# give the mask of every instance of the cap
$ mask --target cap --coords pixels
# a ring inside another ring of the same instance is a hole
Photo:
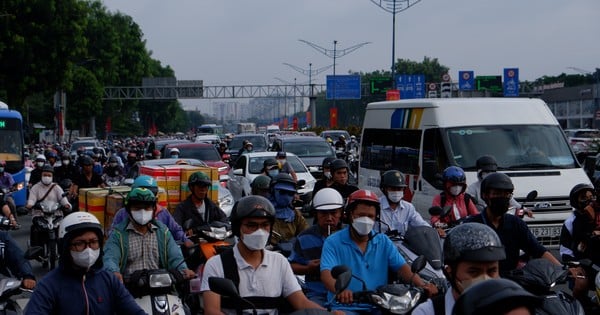
[[[287,182],[279,182],[274,185],[274,189],[277,190],[283,190],[287,191],[296,192],[297,191],[295,185],[292,184]]]
[[[277,152],[276,158],[286,158],[286,152],[284,151],[281,151]]]

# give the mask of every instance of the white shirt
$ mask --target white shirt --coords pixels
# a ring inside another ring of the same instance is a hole
[[[424,220],[412,204],[402,199],[396,209],[391,209],[390,205],[385,194],[379,198],[381,209],[381,221],[385,223],[381,225],[381,232],[384,232],[388,230],[388,226],[384,225],[386,224],[390,226],[392,230],[397,230],[402,235],[404,235],[409,227],[420,226],[430,226],[429,223]]]
[[[52,191],[48,194],[44,200],[44,202],[55,203],[59,203],[64,206],[68,204],[70,205],[66,196],[64,198],[62,195],[64,192],[62,188],[56,183],[52,183],[49,185],[45,185],[41,181],[32,186],[27,202],[27,206],[31,207],[32,206],[46,195],[47,191],[52,187]],[[32,213],[32,217],[40,216],[43,214],[41,210],[34,209]],[[62,211],[58,210],[57,213],[58,215],[62,215]]]
[[[240,280],[238,289],[241,297],[253,296],[270,297],[287,297],[293,293],[302,290],[294,275],[288,260],[281,254],[267,250],[263,250],[264,255],[262,263],[255,269],[243,259],[236,244],[233,249],[238,269]],[[204,268],[202,279],[201,291],[209,291],[208,277],[224,277],[223,268],[220,255],[215,255],[208,260]],[[260,313],[267,313],[273,315],[279,314],[277,309],[270,309],[268,310],[256,310]],[[225,305],[221,305],[222,311],[226,314],[236,315],[235,309],[224,309]]]
[[[411,315],[435,315],[432,299],[428,299],[428,300],[421,304],[420,304],[412,311]],[[446,292],[444,297],[445,305],[445,315],[452,315],[452,312],[455,302],[451,287],[449,287]]]

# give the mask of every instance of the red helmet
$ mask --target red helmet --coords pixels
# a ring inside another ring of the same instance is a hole
[[[376,207],[377,214],[379,214],[380,207],[380,203],[378,198],[376,194],[369,190],[360,189],[352,193],[348,196],[346,208],[347,211],[350,212],[354,209],[359,202],[370,204]]]

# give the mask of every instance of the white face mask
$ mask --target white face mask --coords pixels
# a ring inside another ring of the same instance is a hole
[[[374,225],[374,220],[370,219],[369,217],[363,216],[364,217],[359,217],[353,220],[352,225],[352,226],[359,235],[364,236],[368,235],[372,230]]]
[[[66,166],[70,164],[70,160],[64,160],[63,159],[62,164]]]
[[[100,253],[100,249],[92,249],[88,247],[80,252],[75,251],[71,251],[71,255],[73,259],[74,264],[82,268],[89,269],[96,261],[99,257]]]
[[[451,186],[449,190],[451,195],[455,196],[458,196],[462,191],[462,186]]]
[[[389,200],[393,203],[399,203],[403,197],[404,196],[404,192],[402,191],[389,191],[387,196]]]
[[[42,167],[46,164],[43,162],[38,162],[36,163],[38,167]]]
[[[141,225],[145,225],[147,224],[152,220],[153,216],[153,211],[151,210],[134,210],[136,211],[131,211],[132,217],[134,221]]]
[[[44,185],[50,185],[52,182],[52,176],[43,176],[41,180]]]
[[[282,165],[286,163],[286,159],[278,159],[279,164]]]
[[[264,249],[266,245],[269,238],[270,233],[265,230],[259,228],[252,233],[248,234],[243,234],[242,241],[245,246],[249,249],[255,251]]]

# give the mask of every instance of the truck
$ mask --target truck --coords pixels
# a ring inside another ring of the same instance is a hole
[[[560,125],[546,104],[541,99],[519,98],[450,98],[446,99],[422,99],[376,102],[367,105],[361,138],[358,183],[359,187],[381,193],[379,189],[381,174],[390,168],[403,172],[409,187],[405,194],[426,219],[429,215],[426,210],[431,207],[433,198],[442,191],[441,174],[446,167],[453,165],[463,168],[466,174],[467,184],[477,181],[476,159],[484,155],[493,155],[498,163],[498,170],[508,175],[515,186],[513,198],[534,211],[534,218],[524,218],[531,231],[543,245],[549,248],[558,248],[562,223],[573,212],[569,200],[569,193],[572,187],[580,183],[591,183],[575,156]],[[534,201],[526,200],[526,195],[534,189],[539,193]]]
[[[241,122],[237,124],[237,132],[238,134],[247,133],[256,133],[256,124],[251,122]]]

